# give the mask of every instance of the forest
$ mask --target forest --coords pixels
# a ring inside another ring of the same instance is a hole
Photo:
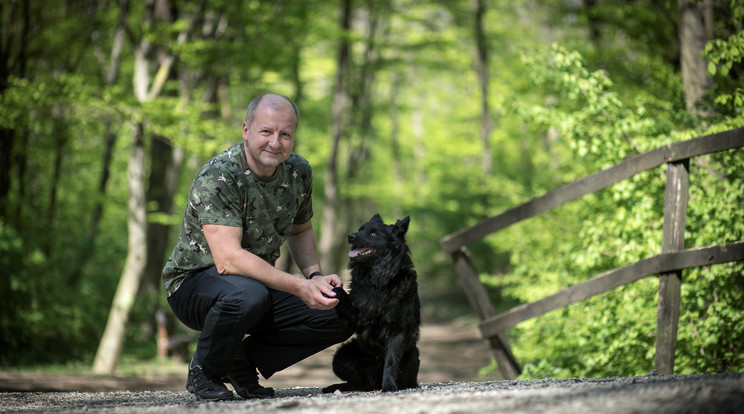
[[[156,313],[170,313],[160,281],[161,269],[176,241],[191,180],[206,160],[238,140],[247,105],[258,93],[275,92],[293,98],[302,113],[294,150],[313,164],[315,226],[323,270],[343,274],[346,264],[346,234],[378,212],[387,223],[410,214],[408,239],[418,273],[425,318],[453,318],[464,298],[449,257],[439,246],[440,238],[572,181],[663,145],[744,126],[744,0],[417,0],[266,1],[262,0],[2,0],[0,12],[0,368],[78,363],[100,373],[113,372],[121,358],[156,358]],[[660,253],[666,171],[660,167],[514,226],[469,248],[496,307],[502,310],[541,298],[604,271]],[[520,324],[508,334],[524,378],[642,375],[653,368],[658,278],[651,277]],[[676,374],[744,371],[744,262],[691,269],[684,272],[676,356]],[[735,149],[692,159],[685,247],[744,241],[744,151]],[[292,270],[291,260],[285,252],[277,265]],[[168,329],[175,333],[182,329],[168,314]]]

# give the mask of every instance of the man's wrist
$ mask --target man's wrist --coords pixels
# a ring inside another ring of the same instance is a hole
[[[316,272],[312,272],[309,276],[308,274],[307,279],[309,280],[316,276],[321,276],[323,275],[322,272],[318,271],[314,271]]]

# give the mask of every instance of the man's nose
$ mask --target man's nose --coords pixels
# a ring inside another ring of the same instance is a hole
[[[279,134],[272,134],[269,141],[269,146],[274,147],[278,147],[280,142]]]

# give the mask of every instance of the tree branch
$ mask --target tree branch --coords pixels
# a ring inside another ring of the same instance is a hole
[[[154,79],[149,92],[147,94],[147,100],[151,100],[159,95],[166,82],[171,69],[174,62],[179,53],[177,48],[177,50],[170,54],[164,59],[157,72]],[[196,20],[204,11],[206,4],[206,0],[202,0],[194,12],[189,19],[187,26],[184,30],[179,33],[176,43],[176,47],[179,48],[185,43],[189,36],[193,33]]]

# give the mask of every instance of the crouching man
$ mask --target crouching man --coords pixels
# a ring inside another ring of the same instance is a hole
[[[259,386],[258,373],[267,379],[277,372],[351,336],[352,330],[338,318],[334,308],[338,303],[332,288],[343,285],[337,274],[323,275],[319,265],[314,231],[310,220],[312,216],[312,171],[308,162],[292,152],[300,115],[294,103],[280,95],[266,94],[257,97],[250,103],[242,129],[242,140],[208,161],[198,173],[191,187],[179,239],[164,268],[162,279],[169,303],[176,316],[187,326],[201,332],[188,372],[187,388],[199,400],[219,401],[233,399],[234,394],[224,384],[229,382],[242,398],[262,398],[274,396],[273,389]],[[293,259],[306,278],[299,278],[274,267],[282,244],[286,241]]]

